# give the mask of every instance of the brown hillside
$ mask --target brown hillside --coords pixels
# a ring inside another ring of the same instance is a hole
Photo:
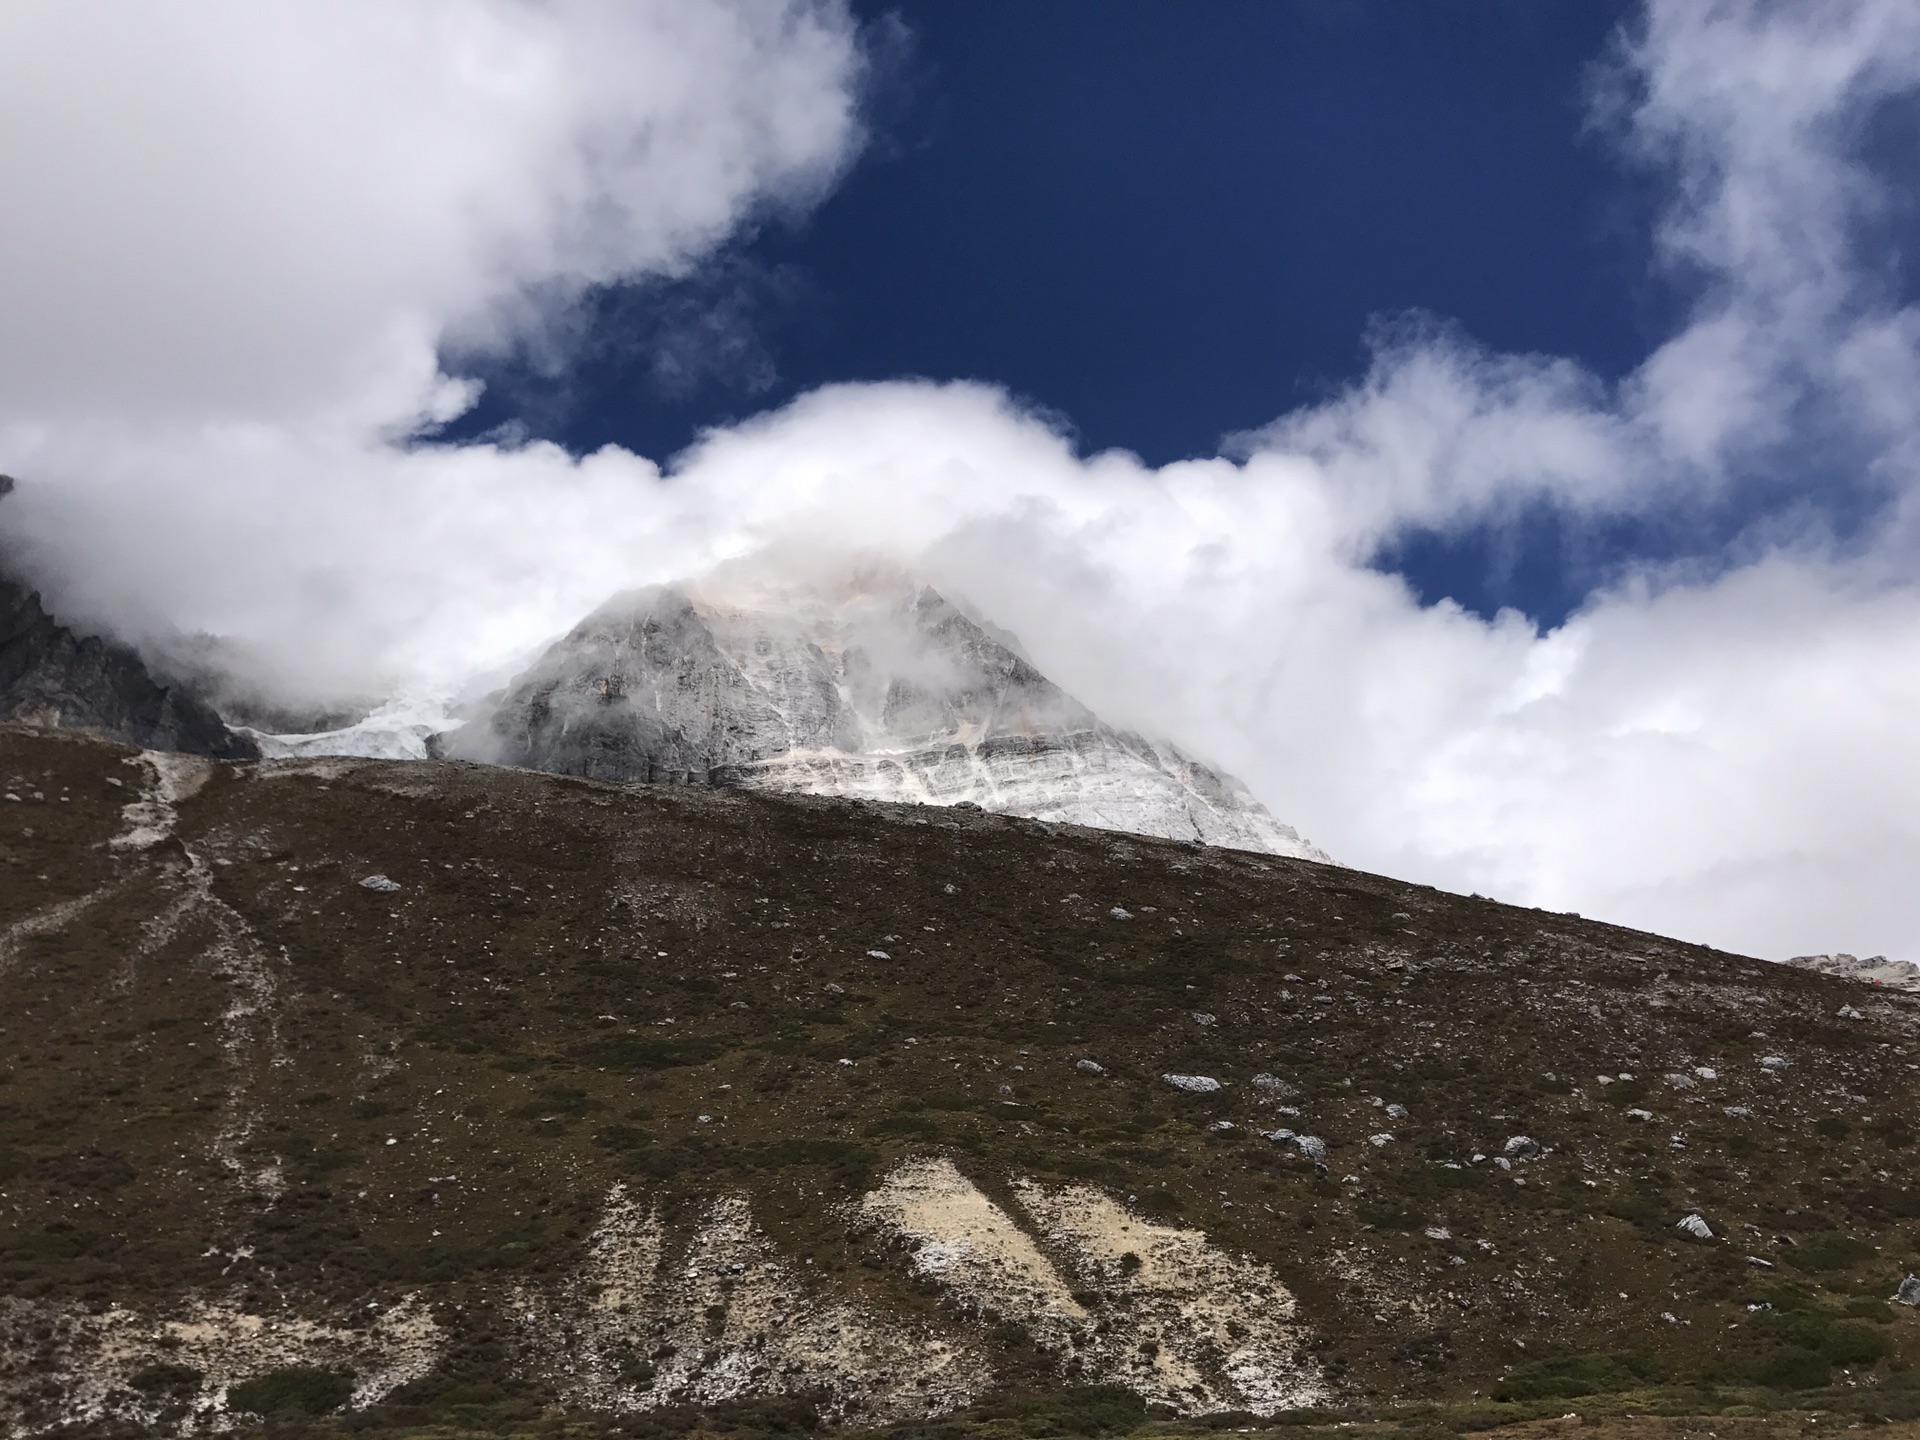
[[[62,1423],[203,1428],[239,1414],[358,1407],[475,1423],[554,1407],[619,1423],[793,1400],[833,1423],[993,1425],[994,1396],[1088,1393],[1186,1415],[1286,1416],[1418,1404],[1572,1407],[1576,1397],[1686,1389],[1688,1405],[1785,1405],[1788,1391],[1901,1399],[1920,1324],[1887,1298],[1920,1255],[1920,1193],[1911,1180],[1919,999],[1568,917],[1464,898],[1333,867],[951,811],[679,788],[632,789],[469,765],[346,761],[221,765],[14,728],[0,738],[0,1423],[20,1434]],[[1265,1131],[1323,1140],[1324,1165]],[[1217,1093],[1186,1093],[1163,1075],[1214,1077]]]

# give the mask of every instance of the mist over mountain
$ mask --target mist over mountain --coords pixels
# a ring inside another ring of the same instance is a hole
[[[259,752],[250,740],[231,731],[214,709],[188,689],[157,680],[137,653],[111,639],[77,632],[48,612],[37,592],[12,573],[5,550],[0,547],[0,720],[89,732],[136,746],[230,759],[253,759]],[[11,477],[0,473],[0,501],[4,501],[16,485]]]
[[[1237,781],[1188,756],[1173,744],[1110,726],[1041,673],[1009,637],[904,571],[867,566],[828,580],[742,582],[737,573],[695,586],[656,586],[615,596],[554,644],[475,717],[441,737],[433,734],[433,714],[401,702],[333,733],[259,736],[269,754],[422,757],[428,752],[618,783],[683,783],[943,805],[970,804],[989,811],[1318,860],[1328,857],[1274,817]]]

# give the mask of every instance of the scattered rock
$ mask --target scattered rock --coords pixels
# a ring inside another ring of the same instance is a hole
[[[1762,1269],[1770,1269],[1775,1268],[1773,1262],[1757,1256],[1747,1255],[1746,1262],[1752,1267]]]
[[[1079,1072],[1093,1076],[1103,1076],[1108,1073],[1105,1067],[1090,1058],[1083,1058],[1076,1062],[1076,1068]]]
[[[1131,920],[1133,917],[1132,913],[1122,907],[1116,906],[1109,911],[1111,918],[1122,921]]]
[[[866,952],[867,958],[879,960],[891,960],[891,954],[883,950],[875,949]]]
[[[1303,1157],[1317,1164],[1325,1161],[1327,1153],[1325,1142],[1318,1137],[1307,1135],[1295,1136],[1293,1143]]]
[[[1503,1154],[1510,1159],[1536,1159],[1544,1153],[1544,1149],[1537,1141],[1525,1135],[1516,1135],[1507,1139],[1503,1147]]]
[[[1651,1122],[1654,1118],[1652,1112],[1642,1108],[1629,1108],[1625,1113],[1627,1119],[1642,1122]]]
[[[1677,1223],[1676,1228],[1699,1240],[1707,1241],[1714,1239],[1714,1233],[1706,1221],[1699,1214],[1695,1213],[1686,1216]]]
[[[1190,1012],[1191,1018],[1199,1025],[1203,1027],[1210,1027],[1218,1024],[1217,1016],[1209,1012]]]
[[[1166,1083],[1184,1092],[1195,1094],[1208,1094],[1220,1091],[1223,1087],[1220,1081],[1212,1077],[1199,1075],[1163,1074],[1161,1078]]]
[[[1706,1081],[1713,1081],[1718,1079],[1717,1069],[1707,1066],[1696,1066],[1693,1072],[1696,1078]]]
[[[1836,1011],[1838,1018],[1853,1020],[1860,1020],[1865,1018],[1864,1013],[1849,1004],[1844,1004]]]
[[[1251,1083],[1255,1089],[1267,1095],[1279,1098],[1290,1098],[1297,1093],[1295,1087],[1272,1074],[1262,1073],[1252,1077]]]
[[[1392,1103],[1385,1106],[1385,1113],[1388,1118],[1397,1121],[1409,1118],[1409,1112],[1403,1104]]]
[[[829,982],[822,987],[826,994],[840,995],[845,993],[844,989],[836,983]]]
[[[1209,1132],[1221,1133],[1235,1129],[1233,1122],[1222,1119],[1211,1122],[1206,1128]]]
[[[1693,1078],[1683,1073],[1674,1072],[1668,1074],[1663,1077],[1666,1082],[1675,1089],[1686,1090],[1695,1088],[1695,1083]]]
[[[382,893],[389,893],[401,890],[402,886],[385,875],[376,873],[363,878],[358,882],[361,887],[370,891]]]
[[[1777,1072],[1787,1068],[1788,1062],[1785,1056],[1778,1055],[1769,1055],[1761,1057],[1759,1064],[1763,1070]]]
[[[1909,1273],[1901,1282],[1893,1298],[1895,1302],[1912,1307],[1920,1307],[1920,1277]]]
[[[1428,1226],[1423,1232],[1426,1237],[1433,1240],[1443,1242],[1449,1241],[1453,1238],[1450,1230],[1443,1226]]]
[[[1377,1148],[1383,1148],[1394,1141],[1394,1135],[1387,1133],[1376,1133],[1368,1137],[1368,1143]]]

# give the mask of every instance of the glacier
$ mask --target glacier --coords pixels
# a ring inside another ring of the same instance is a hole
[[[302,733],[272,733],[241,725],[234,730],[256,744],[263,759],[335,756],[402,760],[425,759],[434,753],[435,737],[458,725],[458,707],[451,697],[399,697],[378,707],[354,724],[334,729]]]

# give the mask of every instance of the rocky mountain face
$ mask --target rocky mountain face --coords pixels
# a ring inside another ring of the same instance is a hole
[[[1920,996],[1318,864],[961,810],[687,786],[627,787],[472,764],[323,758],[227,764],[0,725],[0,1431],[10,1436],[171,1434],[777,1437],[830,1427],[915,1440],[1205,1436],[1260,1429],[1289,1440],[1421,1439],[1535,1419],[1515,1440],[1568,1435],[1560,1417],[1632,1414],[1714,1416],[1638,1439],[1803,1437],[1861,1418],[1920,1415],[1920,1311],[1892,1300],[1920,1259],[1920,1184],[1913,1180]]]
[[[829,591],[787,592],[746,604],[712,600],[672,586],[622,594],[580,624],[513,683],[493,713],[447,738],[446,753],[550,772],[618,782],[681,782],[939,805],[972,804],[988,811],[1325,861],[1327,856],[1273,817],[1239,784],[1162,743],[1114,729],[1053,684],[1009,644],[932,589],[890,576]]]
[[[47,727],[88,731],[137,746],[228,759],[251,758],[258,753],[251,741],[231,731],[211,708],[182,690],[159,683],[134,651],[99,638],[77,635],[44,611],[37,594],[18,583],[0,576],[0,718]]]
[[[101,638],[76,634],[44,610],[39,595],[20,582],[0,572],[0,719],[48,727],[87,731],[142,748],[177,751],[225,759],[254,758],[259,752],[251,742],[233,732],[210,707],[182,689],[159,683],[134,651]],[[13,489],[12,478],[0,475],[0,501]]]

